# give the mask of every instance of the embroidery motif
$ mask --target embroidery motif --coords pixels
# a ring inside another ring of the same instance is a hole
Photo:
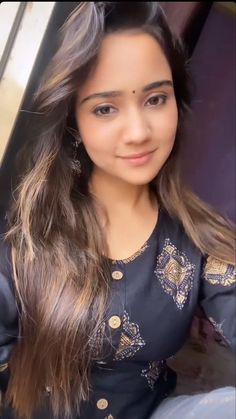
[[[121,334],[120,342],[115,355],[114,360],[121,360],[125,358],[129,358],[134,356],[136,352],[140,350],[146,344],[144,340],[141,338],[139,330],[139,326],[135,323],[131,323],[127,312],[125,310],[123,318],[123,330]]]
[[[143,369],[141,373],[141,376],[146,378],[148,383],[148,385],[153,391],[156,382],[159,377],[163,367],[163,361],[152,361],[151,363],[150,361],[147,369]]]
[[[131,256],[129,258],[123,259],[122,260],[123,263],[126,264],[134,260],[142,254],[149,246],[146,242],[141,248],[142,249],[140,249]],[[112,264],[116,264],[118,260],[112,260]]]
[[[195,265],[190,263],[187,257],[184,253],[179,251],[171,242],[170,239],[166,239],[164,245],[163,250],[157,258],[156,268],[154,271],[163,288],[165,292],[171,295],[176,304],[179,309],[182,309],[184,305],[188,295],[193,285],[193,281],[195,269]]]
[[[234,266],[221,261],[211,256],[208,256],[204,272],[204,277],[206,281],[213,285],[218,285],[229,286],[235,283],[236,281],[236,270]]]
[[[104,340],[105,334],[105,330],[106,324],[104,320],[100,325],[96,332],[90,339],[89,342],[89,344],[92,349],[92,353],[95,358],[99,357],[101,352]]]

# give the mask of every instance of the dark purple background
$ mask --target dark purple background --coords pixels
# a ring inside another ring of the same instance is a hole
[[[222,213],[236,222],[236,79],[236,4],[231,2],[231,10],[214,2],[198,35],[190,63],[191,72],[195,81],[196,91],[192,106],[192,114],[186,120],[185,143],[182,162],[184,175],[186,180],[200,197],[212,205]],[[196,27],[196,22],[200,21],[206,12],[201,2],[177,3],[168,2],[164,7],[170,22],[177,33],[191,37],[191,29]]]

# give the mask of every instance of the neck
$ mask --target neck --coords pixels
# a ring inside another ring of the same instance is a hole
[[[128,218],[134,216],[135,214],[141,214],[146,212],[151,209],[157,209],[157,202],[154,196],[151,194],[149,184],[145,185],[133,185],[116,178],[112,178],[100,172],[92,175],[90,181],[90,191],[96,198],[98,202],[104,209],[109,221],[117,217],[121,218],[122,217]]]

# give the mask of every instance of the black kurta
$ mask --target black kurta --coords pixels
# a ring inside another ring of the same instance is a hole
[[[176,385],[176,373],[168,367],[166,361],[182,347],[187,337],[198,303],[203,308],[208,318],[232,348],[236,346],[235,303],[235,291],[236,285],[235,268],[231,265],[220,262],[212,257],[204,257],[188,237],[180,223],[169,216],[165,209],[161,208],[156,225],[151,235],[138,252],[126,260],[110,260],[112,272],[111,299],[108,305],[105,319],[101,326],[96,338],[104,342],[104,357],[94,365],[92,373],[92,389],[89,403],[84,403],[79,418],[84,419],[147,419],[162,400],[173,391]],[[11,350],[16,343],[17,327],[17,313],[11,288],[10,264],[6,263],[3,250],[0,278],[0,365],[8,362]],[[4,389],[7,384],[7,369],[0,373],[0,386]],[[41,419],[51,418],[50,414],[45,410],[34,416]],[[45,401],[50,398],[50,388],[49,395],[45,397]],[[205,264],[207,269],[204,275]],[[6,412],[4,419],[8,417]]]

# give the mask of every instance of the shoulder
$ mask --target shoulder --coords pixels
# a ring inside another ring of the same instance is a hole
[[[182,251],[186,252],[190,256],[194,256],[201,259],[203,255],[192,239],[188,234],[185,229],[181,221],[176,217],[168,213],[167,209],[162,208],[160,212],[160,217],[161,217],[160,221],[161,227],[160,225],[160,230],[162,238],[166,241],[168,239],[169,242],[172,242],[175,247]]]

